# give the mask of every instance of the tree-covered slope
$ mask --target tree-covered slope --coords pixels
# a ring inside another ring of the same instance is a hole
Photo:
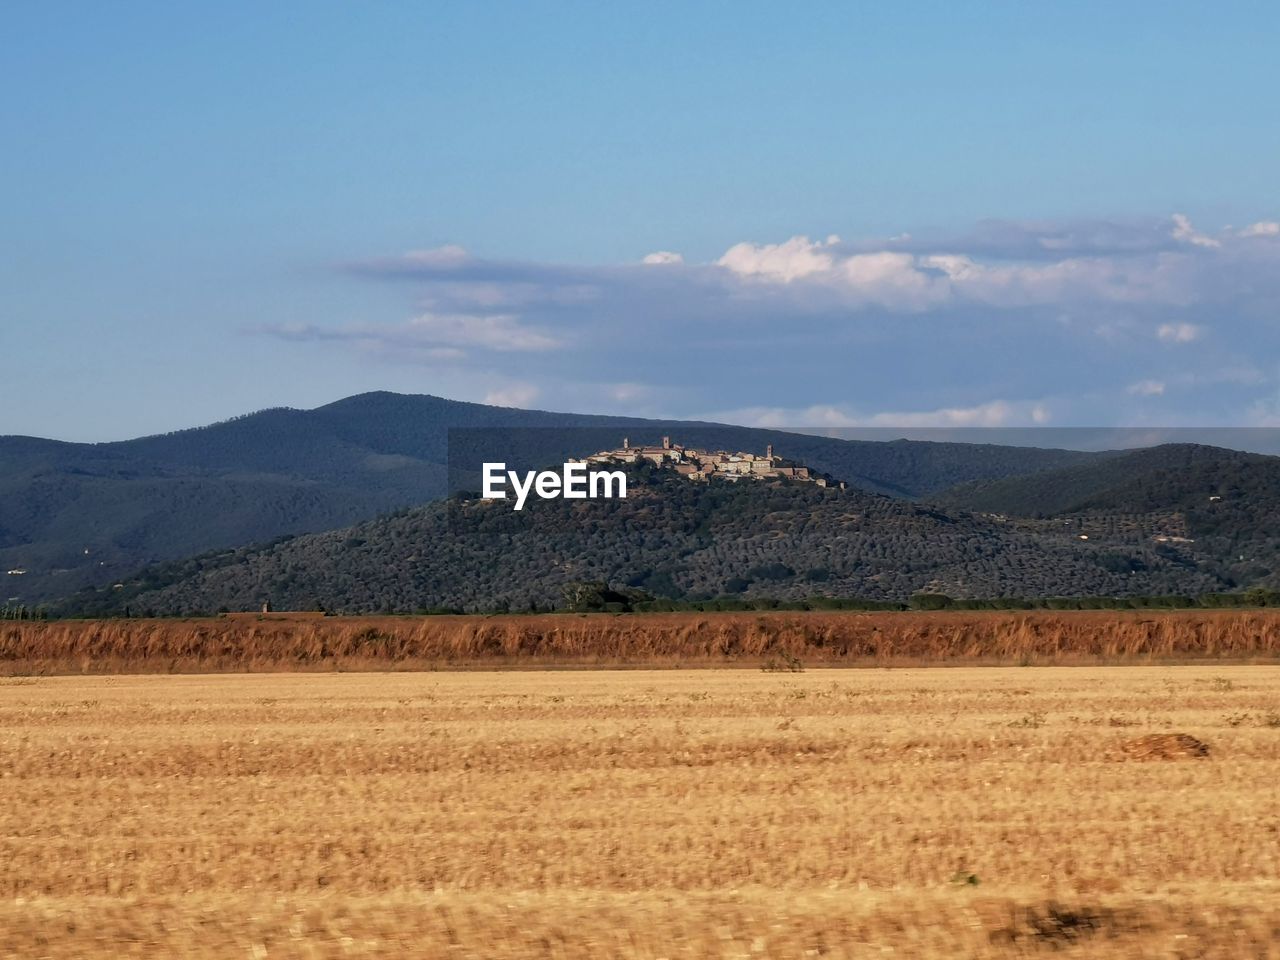
[[[968,597],[1201,593],[1224,589],[1225,583],[1195,557],[1166,555],[1142,539],[1082,540],[973,516],[953,516],[917,503],[849,489],[844,491],[794,483],[697,484],[652,471],[620,501],[532,501],[521,513],[500,502],[450,500],[347,528],[153,568],[117,589],[77,597],[75,612],[189,613],[255,609],[266,600],[283,609],[320,607],[344,612],[407,611],[446,607],[474,610],[546,608],[560,601],[565,584],[591,580],[638,588],[654,595],[693,598],[733,594],[784,598],[820,595],[902,600],[921,590]]]
[[[1257,496],[1273,498],[1280,494],[1280,458],[1196,444],[1170,444],[1118,453],[1031,474],[970,482],[934,495],[936,502],[963,509],[1020,516],[1054,516],[1090,510],[1102,510],[1117,513],[1145,513],[1153,510],[1192,509],[1216,496],[1234,501]]]
[[[1150,538],[1162,537],[1167,549],[1192,549],[1219,562],[1218,574],[1236,586],[1259,582],[1274,586],[1280,573],[1280,458],[1207,446],[1182,444],[1160,446],[1027,476],[966,484],[938,494],[936,500],[947,508],[1016,517],[1073,518],[1094,528],[1141,527]]]

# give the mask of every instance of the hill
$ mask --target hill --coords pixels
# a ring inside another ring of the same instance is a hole
[[[547,609],[562,602],[566,585],[597,580],[659,596],[698,598],[721,596],[796,598],[818,594],[902,601],[920,590],[969,597],[1206,593],[1227,587],[1208,559],[1165,554],[1140,538],[1081,539],[970,514],[955,517],[918,503],[851,489],[841,490],[794,482],[693,483],[656,470],[637,470],[626,500],[532,501],[519,513],[502,503],[456,499],[406,511],[342,530],[300,537],[256,548],[228,551],[151,569],[119,588],[82,595],[70,609],[79,613],[181,614],[254,609],[268,599],[280,609],[324,609],[349,613],[453,608],[465,611]]]
[[[422,396],[369,392],[311,410],[271,409],[204,427],[113,443],[80,444],[26,437],[0,437],[0,571],[25,570],[6,577],[1,597],[30,603],[68,594],[88,584],[112,582],[147,565],[213,550],[339,527],[444,496],[449,489],[474,485],[473,468],[449,470],[449,433],[474,452],[497,451],[514,466],[540,466],[616,445],[625,431],[636,441],[654,442],[665,433],[692,445],[763,451],[766,444],[862,488],[916,498],[966,481],[997,478],[1087,461],[1096,455],[1071,451],[930,442],[855,442],[776,431],[691,422],[647,420],[510,409]]]
[[[1194,508],[1214,495],[1274,494],[1275,488],[1268,490],[1268,481],[1280,476],[1280,458],[1196,444],[1168,444],[1114,454],[1029,475],[969,482],[934,495],[935,502],[971,510],[1023,516],[1054,516],[1087,510],[1138,513],[1159,509]]]
[[[1280,568],[1280,458],[1201,445],[1177,444],[1138,450],[1027,476],[968,483],[936,495],[935,500],[946,509],[1025,518],[1071,520],[1075,528],[1101,530],[1129,527],[1157,541],[1166,550],[1190,550],[1220,560],[1219,576],[1236,585],[1263,582],[1274,587]]]

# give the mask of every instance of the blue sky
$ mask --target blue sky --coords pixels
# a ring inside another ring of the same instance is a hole
[[[1261,3],[707,4],[104,4],[10,3],[0,31],[0,117],[8,134],[0,158],[0,328],[9,358],[0,385],[0,432],[108,440],[202,423],[269,405],[311,406],[374,388],[578,411],[709,417],[778,425],[1269,424],[1280,422],[1280,113],[1279,6]]]

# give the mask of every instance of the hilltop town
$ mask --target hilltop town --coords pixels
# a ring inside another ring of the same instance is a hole
[[[775,455],[771,443],[763,455],[747,452],[707,451],[672,443],[670,437],[664,435],[660,446],[653,445],[631,446],[629,439],[624,436],[621,447],[596,453],[584,459],[587,464],[634,464],[647,460],[662,468],[671,470],[693,481],[707,481],[714,478],[728,481],[788,479],[811,483],[823,487],[831,486],[843,489],[847,485],[825,474],[815,472],[799,462]]]

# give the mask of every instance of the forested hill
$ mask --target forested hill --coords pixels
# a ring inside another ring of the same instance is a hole
[[[1233,588],[1210,559],[1168,550],[1141,538],[1080,539],[1057,530],[1014,525],[978,516],[952,516],[920,504],[856,490],[824,489],[804,483],[695,483],[651,470],[621,501],[533,501],[520,513],[501,502],[452,499],[329,533],[299,537],[258,548],[235,550],[151,569],[117,589],[81,595],[68,612],[173,614],[255,609],[269,599],[278,609],[324,609],[344,612],[405,611],[447,608],[474,610],[548,608],[561,602],[565,586],[595,580],[657,596],[700,598],[724,595],[784,598],[820,595],[902,600],[922,590],[966,597],[1204,593]]]
[[[110,583],[147,565],[211,550],[344,526],[443,496],[449,487],[448,442],[451,428],[484,428],[482,440],[515,466],[541,466],[617,445],[625,432],[636,442],[655,442],[665,433],[688,445],[759,451],[772,442],[777,452],[867,489],[916,498],[967,481],[1002,477],[1096,459],[1095,454],[1016,447],[918,442],[853,442],[775,431],[676,421],[658,421],[510,409],[422,396],[369,392],[311,410],[272,409],[201,428],[113,443],[79,444],[25,437],[0,437],[0,576],[5,576],[3,599],[32,603],[68,594],[90,583]],[[454,486],[466,486],[468,476],[453,476]]]
[[[1183,444],[1159,446],[1029,476],[963,485],[936,496],[944,508],[1028,518],[1061,518],[1093,530],[1144,529],[1150,536],[1166,535],[1183,549],[1218,558],[1225,575],[1235,582],[1280,584],[1280,458],[1198,445]]]
[[[1087,511],[1105,511],[1115,513],[1144,513],[1156,510],[1196,510],[1209,503],[1275,502],[1280,495],[1280,458],[1196,444],[1169,444],[1125,452],[1028,475],[967,483],[934,495],[936,502],[963,509],[1031,517],[1047,517]]]

